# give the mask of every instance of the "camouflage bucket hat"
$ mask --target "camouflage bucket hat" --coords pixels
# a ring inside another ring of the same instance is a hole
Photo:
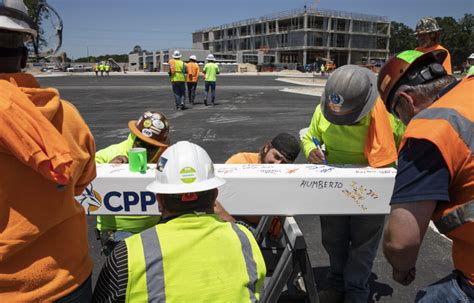
[[[417,22],[416,27],[415,35],[423,34],[441,31],[441,29],[438,24],[435,18],[431,17],[424,17]]]
[[[156,112],[148,111],[143,113],[138,120],[133,120],[129,121],[128,126],[132,133],[136,136],[143,141],[156,146],[169,146],[169,123],[166,117],[160,112]]]

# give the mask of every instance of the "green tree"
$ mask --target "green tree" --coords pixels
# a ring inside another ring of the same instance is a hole
[[[471,14],[465,14],[462,18],[457,21],[452,17],[437,17],[436,19],[442,30],[440,43],[450,51],[453,67],[458,70],[466,60],[466,59],[474,48],[474,16]]]
[[[397,53],[409,49],[414,49],[417,44],[416,38],[414,35],[414,31],[409,27],[403,23],[399,23],[392,20],[390,31],[390,53]]]

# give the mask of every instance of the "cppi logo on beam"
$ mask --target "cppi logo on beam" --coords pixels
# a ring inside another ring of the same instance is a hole
[[[130,212],[133,207],[139,205],[142,212],[148,212],[148,207],[156,204],[156,197],[154,193],[145,191],[140,192],[130,191],[125,191],[121,192],[117,191],[111,191],[104,194],[103,197],[96,191],[94,189],[92,184],[89,184],[82,194],[75,197],[76,201],[84,208],[87,215],[91,215],[100,210],[106,211],[108,213],[125,213]]]

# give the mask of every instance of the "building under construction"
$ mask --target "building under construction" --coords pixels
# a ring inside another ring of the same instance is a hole
[[[333,60],[338,66],[346,64],[377,64],[386,59],[389,51],[390,23],[386,17],[330,10],[309,9],[298,9],[258,18],[249,19],[196,31],[192,33],[193,48],[213,52],[217,59],[228,60],[234,60],[238,63],[269,64],[310,64],[318,60]]]

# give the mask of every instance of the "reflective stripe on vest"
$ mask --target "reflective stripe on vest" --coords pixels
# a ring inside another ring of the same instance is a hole
[[[146,268],[146,276],[148,295],[148,302],[165,302],[165,291],[163,265],[163,259],[158,235],[155,228],[150,228],[140,234],[143,246]]]
[[[471,153],[474,157],[474,123],[473,123],[464,117],[457,111],[451,108],[427,108],[414,117],[413,119],[446,120],[459,135],[462,140],[471,151]]]
[[[446,234],[467,223],[474,222],[474,199],[442,217],[434,223],[437,228],[442,234]]]
[[[258,302],[255,295],[256,291],[256,286],[258,279],[257,267],[256,263],[254,259],[252,249],[249,240],[245,234],[239,228],[236,224],[232,224],[232,228],[237,234],[242,245],[242,251],[245,260],[247,272],[249,276],[249,282],[248,286],[250,297],[251,302]]]

